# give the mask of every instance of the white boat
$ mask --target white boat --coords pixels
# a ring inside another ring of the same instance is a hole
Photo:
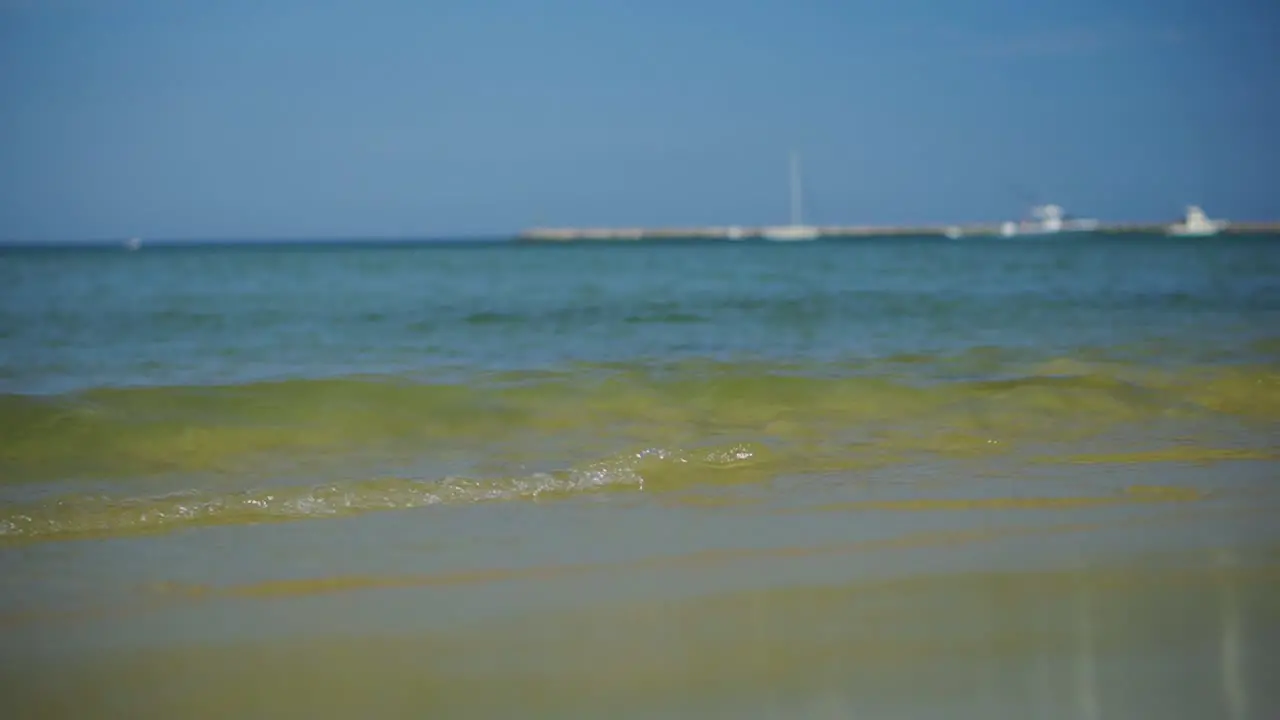
[[[1032,219],[1019,222],[1007,221],[1001,225],[1000,232],[1001,237],[1029,237],[1048,236],[1069,233],[1091,232],[1099,228],[1099,221],[1095,219],[1083,219],[1069,218],[1061,206],[1051,204],[1032,207]]]
[[[816,228],[808,226],[796,225],[778,226],[764,228],[761,233],[762,237],[767,240],[780,242],[791,241],[808,241],[817,239],[819,234]]]
[[[140,238],[136,237],[131,237],[124,242],[124,246],[127,251],[136,251],[140,249],[142,242]]]
[[[1166,230],[1166,235],[1178,237],[1206,237],[1216,235],[1228,226],[1228,222],[1224,220],[1210,220],[1199,206],[1187,206],[1183,222],[1171,224]]]
[[[798,156],[793,152],[790,157],[791,224],[787,225],[762,228],[761,235],[765,240],[783,242],[816,240],[819,236],[819,232],[816,227],[804,225],[802,221],[802,206],[800,176],[800,166]]]

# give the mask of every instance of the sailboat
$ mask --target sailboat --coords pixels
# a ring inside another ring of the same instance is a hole
[[[782,242],[815,240],[820,236],[817,227],[802,224],[802,210],[799,157],[793,151],[790,156],[790,187],[791,221],[789,225],[762,228],[761,235],[766,240]]]

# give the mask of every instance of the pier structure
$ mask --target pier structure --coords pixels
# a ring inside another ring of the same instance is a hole
[[[562,242],[585,241],[631,242],[651,240],[700,239],[735,241],[766,238],[768,228],[730,225],[718,226],[672,227],[645,228],[641,227],[585,227],[581,228],[561,227],[532,228],[519,233],[518,240],[530,242]],[[813,226],[820,238],[913,237],[934,237],[958,239],[1001,236],[1001,222],[976,224],[910,225],[839,225]],[[1090,231],[1097,234],[1122,235],[1166,235],[1170,225],[1166,222],[1113,222],[1096,224]],[[1234,222],[1220,230],[1223,235],[1280,233],[1280,222]]]

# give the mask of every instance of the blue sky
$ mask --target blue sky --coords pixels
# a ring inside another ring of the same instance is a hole
[[[1079,216],[1153,221],[1177,215],[1186,203],[1202,203],[1213,216],[1280,220],[1280,80],[1280,4],[1270,0],[882,0],[362,0],[0,0],[0,239],[442,236],[509,233],[531,225],[664,225],[786,222],[786,154],[793,148],[803,157],[808,221],[819,223],[954,222],[1019,217],[1030,201],[1057,201]]]

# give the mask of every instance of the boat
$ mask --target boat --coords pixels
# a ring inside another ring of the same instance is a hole
[[[819,232],[816,227],[804,225],[802,221],[802,208],[799,158],[793,151],[790,156],[790,189],[791,221],[789,225],[765,227],[761,231],[761,236],[767,240],[779,242],[810,241],[819,238]]]
[[[1169,225],[1166,230],[1167,235],[1177,237],[1206,237],[1216,235],[1228,226],[1228,222],[1224,220],[1210,220],[1200,206],[1187,206],[1183,221]]]
[[[1066,214],[1061,206],[1053,204],[1034,206],[1031,211],[1032,219],[1019,222],[1007,221],[1000,226],[1000,235],[1007,238],[1016,237],[1039,237],[1070,233],[1092,232],[1098,229],[1099,221],[1095,219],[1085,219],[1073,218]]]
[[[124,242],[124,246],[127,251],[136,251],[141,248],[142,242],[140,238],[136,237],[131,237]]]

